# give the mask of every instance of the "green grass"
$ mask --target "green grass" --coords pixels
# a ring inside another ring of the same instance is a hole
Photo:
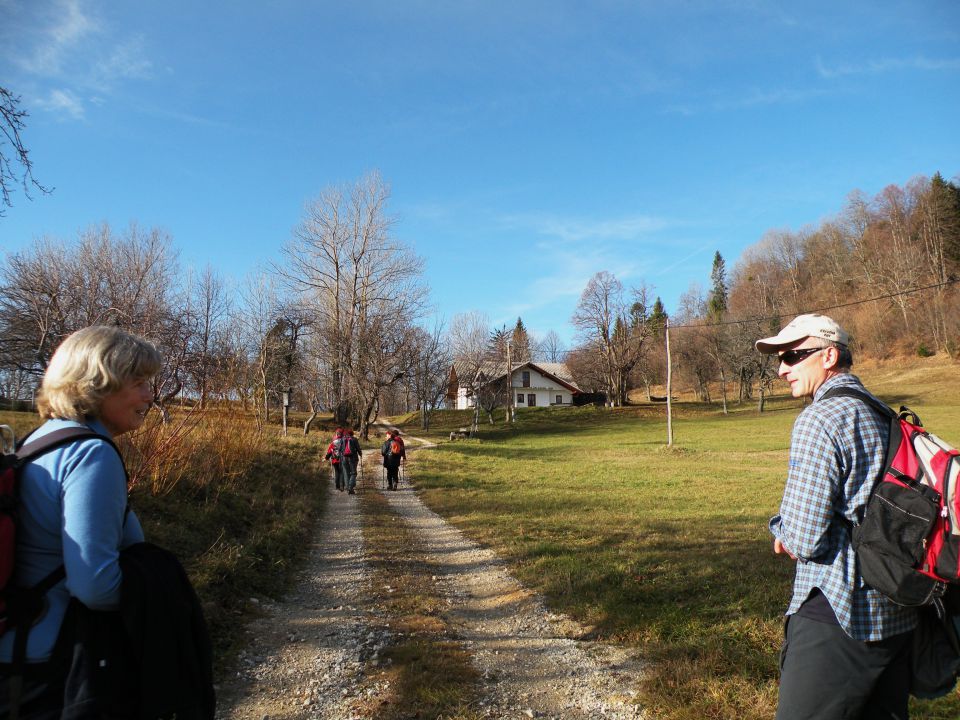
[[[435,582],[436,569],[425,559],[426,552],[416,535],[391,508],[386,498],[372,489],[365,493],[362,505],[364,538],[373,576],[371,586],[375,590],[390,586],[390,592],[379,591],[377,603],[387,619],[391,632],[391,640],[381,653],[388,664],[378,672],[390,682],[391,694],[372,711],[379,720],[404,720],[411,718],[442,720],[479,720],[480,716],[476,709],[478,674],[467,651],[451,638],[452,632],[443,616],[446,604]],[[367,479],[367,488],[377,480]]]
[[[674,419],[675,448],[665,449],[665,410],[662,405],[625,408],[550,408],[521,410],[513,427],[483,425],[479,439],[445,444],[418,457],[410,472],[429,505],[506,558],[523,582],[545,594],[550,604],[593,626],[597,636],[639,645],[651,660],[648,678],[639,689],[641,703],[657,718],[770,718],[776,703],[777,657],[793,573],[793,564],[773,555],[766,521],[780,506],[792,423],[801,405],[790,397],[774,398],[761,416],[745,405],[724,418],[716,405],[680,404]],[[906,385],[903,370],[867,369],[863,379],[892,404],[908,403],[944,438],[960,444],[956,366],[916,372]],[[960,704],[955,697],[933,703],[917,703],[913,718],[958,717]],[[446,419],[441,412],[433,420],[437,429],[464,423],[458,414]]]

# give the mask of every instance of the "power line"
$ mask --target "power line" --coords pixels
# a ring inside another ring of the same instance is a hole
[[[819,313],[893,298],[947,286],[960,282],[958,278],[952,277],[946,281],[912,289],[883,295],[861,300],[853,301],[817,309],[797,311],[770,316],[762,316],[748,319],[723,321],[712,325],[741,325],[769,320],[777,320],[789,316],[795,316],[806,313]],[[671,325],[671,329],[699,328],[703,325]]]
[[[743,325],[781,319],[788,316],[795,316],[806,313],[822,313],[834,310],[917,293],[924,291],[948,286],[960,282],[960,278],[952,277],[945,281],[911,289],[830,306],[817,309],[797,311],[769,316],[761,316],[745,319],[722,321],[711,325],[718,326]],[[703,328],[704,325],[693,324],[675,325],[671,324],[671,330]],[[567,356],[575,350],[566,350],[554,351],[559,355]]]

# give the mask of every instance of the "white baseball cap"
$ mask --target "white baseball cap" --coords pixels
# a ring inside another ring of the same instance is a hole
[[[838,323],[828,316],[817,314],[804,314],[797,317],[781,330],[777,335],[756,341],[755,346],[758,351],[765,354],[775,353],[780,349],[808,337],[814,337],[845,345],[849,344],[850,336]]]

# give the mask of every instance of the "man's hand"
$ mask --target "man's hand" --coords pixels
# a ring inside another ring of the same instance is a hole
[[[779,538],[775,538],[773,545],[773,552],[776,554],[786,554],[790,559],[795,560],[797,559],[796,555],[790,552],[783,544]]]

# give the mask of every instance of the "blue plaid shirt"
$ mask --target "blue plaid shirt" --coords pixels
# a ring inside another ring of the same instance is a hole
[[[859,573],[847,526],[839,519],[838,514],[853,522],[859,521],[875,480],[884,466],[889,433],[889,421],[881,417],[861,400],[848,397],[836,397],[820,400],[829,388],[848,386],[865,391],[857,376],[845,373],[828,379],[816,391],[813,402],[800,413],[793,428],[787,481],[779,514],[770,520],[770,531],[798,558],[792,599],[786,615],[795,613],[814,588],[819,588],[830,604],[840,625],[849,636],[860,641],[877,641],[912,629],[916,624],[915,610],[897,605],[864,583]]]

